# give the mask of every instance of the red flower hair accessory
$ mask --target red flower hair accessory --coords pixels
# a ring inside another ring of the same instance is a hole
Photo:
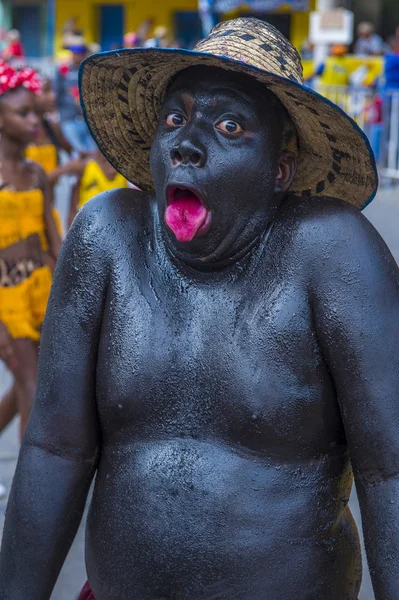
[[[41,92],[41,83],[36,71],[30,68],[25,68],[19,71],[14,70],[12,66],[0,59],[0,96],[9,91],[17,88],[21,86],[36,94]]]

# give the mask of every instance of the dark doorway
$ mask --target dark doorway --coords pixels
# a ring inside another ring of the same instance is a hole
[[[40,57],[43,53],[44,33],[42,36],[42,6],[38,4],[34,5],[31,4],[12,7],[12,26],[20,32],[21,36],[21,40],[27,57]]]
[[[383,5],[382,16],[382,25],[381,32],[385,40],[386,39],[394,35],[396,31],[396,26],[399,25],[399,4],[398,0],[385,0]]]
[[[201,21],[197,11],[179,11],[174,14],[174,21],[176,41],[180,47],[190,49],[203,37]]]
[[[115,49],[123,47],[124,23],[124,6],[121,4],[105,4],[99,6],[100,30],[100,44],[103,51]]]

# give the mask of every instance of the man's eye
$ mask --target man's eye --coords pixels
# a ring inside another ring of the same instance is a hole
[[[166,124],[170,126],[181,126],[186,124],[187,120],[187,119],[180,114],[178,113],[170,113],[166,118]]]
[[[235,121],[230,119],[226,119],[218,123],[216,126],[219,130],[225,133],[236,134],[241,133],[243,130],[241,126],[236,122]]]

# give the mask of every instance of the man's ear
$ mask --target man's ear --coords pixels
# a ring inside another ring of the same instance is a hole
[[[290,187],[295,176],[297,168],[297,156],[292,152],[286,151],[281,154],[278,167],[278,171],[277,176],[275,182],[275,192],[286,192]]]

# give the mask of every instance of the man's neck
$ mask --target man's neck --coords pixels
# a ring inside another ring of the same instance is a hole
[[[272,222],[266,227],[262,234],[254,236],[251,240],[236,249],[224,252],[222,248],[218,248],[212,253],[204,257],[196,256],[179,248],[172,242],[170,234],[166,231],[166,227],[160,221],[158,212],[155,206],[154,225],[155,223],[155,236],[159,243],[160,249],[163,249],[175,265],[183,268],[188,267],[193,270],[204,273],[216,273],[220,272],[224,269],[235,266],[241,270],[245,267],[248,267],[252,257],[261,252],[266,242],[271,229]]]

